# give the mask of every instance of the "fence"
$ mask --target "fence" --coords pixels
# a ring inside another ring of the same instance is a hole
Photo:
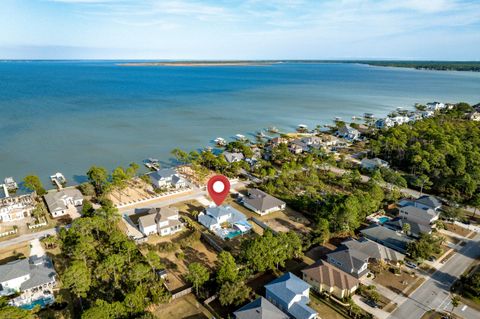
[[[30,229],[34,229],[39,228],[43,226],[46,226],[47,224],[47,223],[46,219],[43,219],[43,222],[41,222],[33,224],[27,224],[28,228]]]
[[[194,287],[189,287],[182,290],[172,294],[171,299],[171,300],[175,300],[176,299],[184,296],[192,292],[193,288]]]
[[[0,232],[0,237],[5,237],[10,235],[15,234],[17,233],[17,229],[12,229],[12,230],[1,233]]]
[[[201,233],[202,238],[208,242],[216,251],[220,253],[221,251],[222,253],[223,249],[220,245],[218,245],[216,241],[210,237],[211,236],[204,232]]]
[[[273,234],[277,234],[277,231],[274,230],[268,226],[268,225],[254,217],[253,217],[250,219],[254,222],[260,227],[265,230],[267,230],[267,229],[271,231],[272,231]]]

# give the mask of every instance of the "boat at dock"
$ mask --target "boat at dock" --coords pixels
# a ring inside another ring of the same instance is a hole
[[[152,170],[159,170],[160,168],[160,164],[158,159],[150,158],[147,159],[143,161],[143,162],[146,167]]]
[[[6,177],[4,180],[4,184],[7,189],[7,190],[12,191],[18,189],[18,185],[14,179],[12,178],[14,177]]]
[[[256,135],[256,137],[262,138],[266,137],[265,133],[262,131],[257,131],[255,135]]]
[[[56,185],[59,189],[67,183],[66,179],[62,173],[58,172],[53,175],[50,176],[50,180],[52,181],[52,184]]]
[[[227,144],[225,139],[221,138],[222,137],[217,137],[214,141],[216,145],[221,146],[225,146]]]
[[[236,140],[241,141],[246,141],[246,137],[244,135],[240,134],[236,134],[235,137]]]
[[[335,117],[334,121],[337,122],[342,122],[343,121],[341,117]]]
[[[308,131],[308,126],[304,124],[299,124],[297,127],[297,132],[304,133]]]
[[[364,118],[367,119],[374,119],[374,114],[370,113],[364,113]]]
[[[274,133],[279,133],[278,127],[277,129],[275,126],[271,126],[273,127],[269,127],[268,130],[269,132]]]

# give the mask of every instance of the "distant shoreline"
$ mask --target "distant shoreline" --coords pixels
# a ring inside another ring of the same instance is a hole
[[[251,61],[200,61],[196,62],[194,61],[190,62],[184,61],[186,62],[139,62],[121,63],[116,65],[123,66],[134,67],[151,66],[164,66],[187,67],[192,67],[215,66],[265,66],[274,64],[282,62]]]

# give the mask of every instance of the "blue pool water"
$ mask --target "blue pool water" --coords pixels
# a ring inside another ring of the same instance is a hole
[[[381,216],[383,217],[379,217],[378,220],[380,224],[384,224],[386,222],[390,220],[390,218],[385,216]]]
[[[252,138],[255,131],[274,125],[282,131],[293,130],[301,122],[313,128],[318,124],[330,124],[337,115],[348,121],[353,116],[360,116],[367,112],[382,116],[399,107],[412,107],[415,102],[423,103],[436,100],[448,102],[465,101],[471,103],[480,103],[480,72],[446,72],[377,67],[353,64],[329,63],[310,64],[288,63],[265,66],[187,67],[124,67],[113,61],[1,61],[0,66],[0,179],[11,175],[19,182],[26,174],[35,173],[49,186],[48,177],[58,171],[62,172],[70,184],[85,181],[85,173],[92,164],[104,166],[110,169],[134,161],[138,163],[149,157],[160,158],[165,166],[171,163],[171,149],[178,147],[189,150],[205,147],[218,136],[228,139],[238,133]]]
[[[232,231],[228,233],[229,234],[224,237],[227,239],[231,239],[236,237],[242,234],[242,232],[238,230],[234,231]]]
[[[48,297],[44,298],[36,300],[29,304],[26,304],[19,307],[26,310],[30,310],[33,309],[36,305],[40,305],[41,308],[43,308],[52,303],[53,303],[54,299],[51,297]]]

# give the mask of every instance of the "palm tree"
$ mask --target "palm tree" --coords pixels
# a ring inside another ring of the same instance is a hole
[[[402,229],[403,233],[404,233],[408,235],[410,233],[411,227],[409,223],[403,223],[402,225]]]
[[[458,296],[454,295],[451,298],[452,307],[451,314],[452,317],[453,313],[453,312],[455,308],[459,306],[460,302],[460,298]]]

